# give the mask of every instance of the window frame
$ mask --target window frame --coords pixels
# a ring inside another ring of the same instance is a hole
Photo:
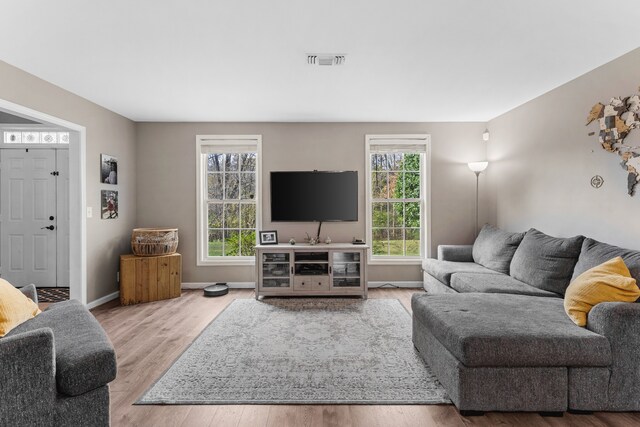
[[[365,135],[365,169],[366,173],[365,184],[366,190],[365,201],[366,223],[366,238],[369,243],[368,254],[368,264],[375,265],[421,265],[422,261],[430,256],[431,240],[431,138],[429,134],[395,134],[393,135]],[[390,146],[396,146],[399,152],[403,152],[402,147],[424,146],[424,154],[421,158],[420,200],[421,206],[420,231],[420,256],[377,255],[373,255],[373,238],[372,215],[373,205],[372,192],[372,182],[371,155],[380,152],[371,146],[382,144]]]
[[[234,145],[243,146],[251,145],[255,146],[256,157],[255,183],[256,227],[256,245],[259,231],[262,227],[262,135],[196,135],[196,217],[196,237],[197,251],[196,266],[232,266],[255,265],[255,256],[209,256],[207,248],[208,238],[208,205],[207,182],[207,170],[206,153],[203,153],[203,147],[222,147],[220,152],[230,152],[226,148]]]

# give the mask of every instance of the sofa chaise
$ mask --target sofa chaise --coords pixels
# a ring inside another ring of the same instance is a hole
[[[109,426],[109,384],[116,377],[116,356],[112,345],[101,326],[89,311],[75,299],[53,304],[41,313],[14,328],[0,340],[0,395],[2,399],[0,406],[0,426]],[[20,290],[37,303],[36,289],[32,284]]]
[[[420,355],[432,369],[462,414],[489,411],[532,411],[546,413],[640,410],[640,304],[610,302],[597,304],[589,313],[587,327],[578,327],[564,311],[563,296],[570,281],[585,271],[620,255],[635,279],[640,283],[640,252],[624,249],[580,236],[566,239],[552,237],[533,229],[525,233],[510,233],[485,225],[473,246],[440,246],[437,259],[428,259],[423,263],[425,292],[412,296],[413,322],[413,342]]]

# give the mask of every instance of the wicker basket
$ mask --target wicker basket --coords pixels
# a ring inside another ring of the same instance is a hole
[[[131,245],[133,253],[138,256],[156,256],[172,254],[176,252],[178,244],[178,229],[172,228],[137,228],[133,230],[131,238]]]

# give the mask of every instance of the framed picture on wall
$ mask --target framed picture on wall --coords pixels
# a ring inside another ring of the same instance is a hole
[[[105,154],[101,154],[101,183],[116,185],[118,180],[117,175],[117,158],[113,156]]]
[[[278,242],[277,231],[273,230],[275,231],[260,231],[259,234],[259,240],[261,245],[276,245]]]
[[[110,190],[101,190],[101,219],[114,219],[118,217],[118,192]]]

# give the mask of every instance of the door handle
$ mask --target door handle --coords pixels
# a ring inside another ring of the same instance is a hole
[[[45,227],[41,227],[41,229],[55,230],[54,229],[56,228],[52,225]]]

